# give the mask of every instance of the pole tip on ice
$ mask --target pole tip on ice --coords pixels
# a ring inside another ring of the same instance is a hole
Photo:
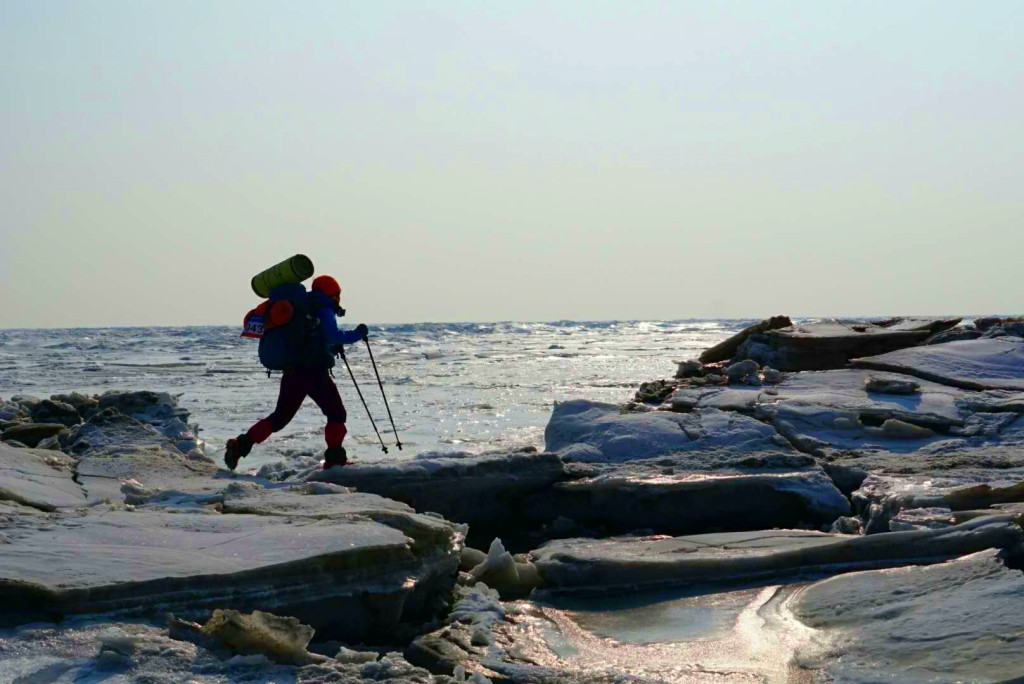
[[[402,450],[403,445],[401,444],[397,429],[394,421],[383,385],[373,354],[372,349],[366,336],[363,340],[366,346],[368,353],[382,396],[392,428],[392,430],[395,435],[397,449]],[[387,448],[383,449],[387,454]],[[378,438],[380,439],[379,431]]]

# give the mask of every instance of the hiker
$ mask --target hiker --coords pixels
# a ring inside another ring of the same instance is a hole
[[[342,353],[342,345],[355,343],[368,338],[368,327],[363,323],[351,331],[339,331],[336,316],[345,314],[340,305],[341,288],[335,279],[326,274],[314,279],[309,292],[299,283],[282,285],[271,291],[269,300],[249,313],[246,319],[246,337],[254,320],[261,339],[260,360],[270,370],[283,370],[277,404],[273,413],[253,425],[248,431],[228,440],[224,460],[227,468],[234,471],[240,459],[248,455],[255,444],[263,443],[274,432],[282,430],[292,419],[307,396],[313,399],[326,417],[324,469],[345,464],[347,459],[342,443],[346,434],[346,411],[330,372],[335,363],[335,354]]]

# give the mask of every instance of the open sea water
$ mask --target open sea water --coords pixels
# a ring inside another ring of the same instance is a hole
[[[372,327],[370,340],[405,450],[398,450],[364,344],[349,346],[348,360],[390,452],[384,455],[343,363],[333,370],[349,415],[346,444],[350,457],[362,461],[411,458],[422,452],[479,451],[543,445],[543,432],[555,401],[580,398],[617,403],[629,400],[640,382],[673,375],[674,361],[690,358],[753,322],[740,320],[674,321],[408,324]],[[219,460],[225,442],[274,409],[280,374],[268,377],[257,359],[257,342],[241,338],[238,326],[188,327],[0,330],[0,398],[23,394],[44,398],[69,391],[100,393],[114,389],[163,391],[176,395],[199,426],[209,454]],[[292,424],[252,451],[239,470],[251,470],[271,461],[322,454],[324,417],[308,398]]]

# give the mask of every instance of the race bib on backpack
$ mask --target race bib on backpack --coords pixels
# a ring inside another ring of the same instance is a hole
[[[241,335],[243,337],[255,339],[262,339],[264,332],[264,324],[262,316],[253,316],[245,321],[244,329]]]
[[[261,304],[256,308],[249,311],[245,317],[243,323],[243,331],[241,336],[247,338],[261,340],[265,332],[265,327],[264,318],[267,308],[267,302]]]

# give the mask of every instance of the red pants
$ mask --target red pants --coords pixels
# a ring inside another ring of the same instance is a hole
[[[327,369],[321,368],[311,369],[286,369],[283,374],[277,404],[273,413],[252,426],[247,433],[254,443],[262,443],[274,432],[280,431],[291,421],[307,396],[312,398],[327,418],[328,422],[325,430],[325,437],[328,448],[340,446],[347,432],[345,425],[347,414],[335,384]]]

